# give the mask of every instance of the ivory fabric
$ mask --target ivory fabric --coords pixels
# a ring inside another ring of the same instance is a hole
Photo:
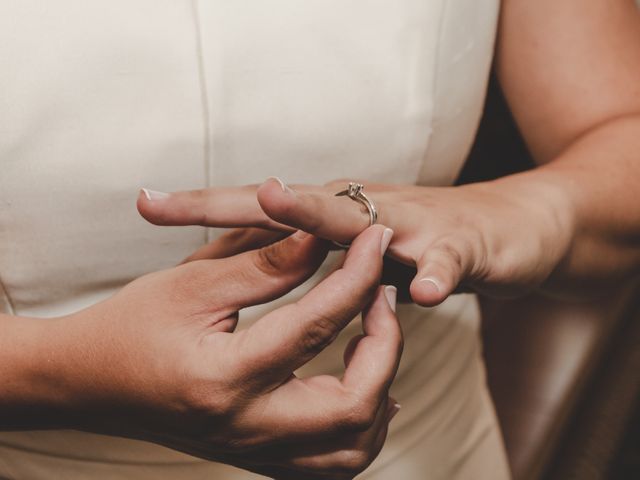
[[[141,186],[163,191],[252,183],[276,174],[291,183],[320,183],[345,177],[389,183],[451,185],[467,155],[480,115],[492,56],[499,0],[111,0],[107,2],[25,0],[0,3],[0,309],[11,314],[48,318],[73,312],[102,300],[139,275],[169,267],[219,233],[197,227],[163,228],[147,224],[135,211],[135,198]],[[398,307],[406,338],[404,357],[392,393],[402,405],[381,455],[361,479],[505,479],[509,477],[501,438],[485,382],[478,331],[479,313],[474,296],[459,294],[433,310],[407,305]],[[23,479],[255,479],[257,475],[198,459],[148,443],[70,431],[0,433],[0,477]],[[360,328],[357,320],[303,372],[340,372],[343,346]],[[240,329],[275,305],[271,304],[242,311]],[[290,302],[309,288],[319,275],[275,304]]]

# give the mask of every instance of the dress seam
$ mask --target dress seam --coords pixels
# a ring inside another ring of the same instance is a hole
[[[442,44],[441,39],[446,15],[449,4],[449,0],[443,0],[438,25],[438,29],[436,38],[437,50],[433,74],[433,83],[432,90],[433,108],[431,114],[431,130],[430,137],[433,137],[433,133],[435,129],[438,110],[439,110],[437,96],[439,87],[438,83],[439,73],[439,68],[441,63],[442,53]],[[427,172],[429,153],[431,149],[431,142],[429,142],[423,156],[421,166],[418,173],[417,185],[426,185]]]
[[[209,94],[207,86],[206,69],[205,70],[203,40],[199,10],[198,5],[198,0],[191,0],[191,4],[195,33],[195,42],[199,85],[203,128],[203,157],[204,187],[209,189],[211,182],[211,157],[212,153],[210,137],[211,131],[211,119],[209,105]],[[204,228],[204,242],[209,243],[209,228]]]

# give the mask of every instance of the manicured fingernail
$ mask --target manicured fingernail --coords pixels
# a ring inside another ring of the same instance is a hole
[[[392,229],[388,228],[386,228],[383,233],[381,241],[381,253],[384,257],[384,255],[390,243],[392,237],[394,233]]]
[[[428,294],[439,295],[441,291],[440,285],[438,281],[431,277],[425,277],[420,280],[422,287],[423,291]]]
[[[396,310],[397,288],[393,286],[385,286],[384,289],[384,293],[387,301],[392,311],[395,312]]]
[[[283,192],[288,193],[292,190],[278,177],[274,176],[267,178],[274,180],[278,182]]]
[[[147,199],[147,200],[152,201],[165,199],[169,197],[169,194],[164,192],[156,191],[144,188],[140,189],[142,190]]]
[[[397,404],[394,404],[389,415],[389,422],[395,417],[400,410],[401,409],[401,405],[399,403],[395,403]]]

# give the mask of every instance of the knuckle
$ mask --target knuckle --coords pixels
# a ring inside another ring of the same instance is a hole
[[[204,384],[200,382],[197,382],[185,388],[184,391],[185,405],[187,410],[193,414],[197,414],[205,417],[226,418],[233,415],[238,404],[235,399],[235,395],[229,390],[225,391],[223,395],[218,389],[212,388],[210,384]]]
[[[182,380],[177,384],[182,401],[183,409],[190,414],[207,419],[232,419],[249,405],[250,393],[240,379],[236,372],[230,370],[228,364],[221,364],[213,369],[202,364],[201,358],[196,358],[195,352],[187,352],[183,357],[188,358],[187,363],[183,363],[178,370],[182,372]]]
[[[467,257],[470,263],[467,267],[469,271],[467,273],[474,275],[480,275],[485,270],[486,264],[486,260],[488,257],[487,253],[489,250],[485,236],[478,229],[471,229],[465,237]]]
[[[449,238],[446,238],[439,241],[431,248],[428,254],[429,263],[435,265],[446,274],[457,276],[463,273],[464,261],[463,254],[460,250],[460,246],[456,242]]]
[[[321,351],[337,337],[337,330],[335,320],[331,317],[323,314],[315,313],[313,319],[305,329],[305,333],[301,343],[303,354],[308,355],[315,355]]]
[[[451,244],[447,242],[440,246],[441,250],[451,262],[455,265],[457,269],[462,270],[463,262],[462,255],[458,248]]]
[[[260,272],[268,276],[274,276],[282,273],[284,262],[285,253],[280,243],[276,243],[256,250],[256,253],[254,257],[254,265]]]
[[[342,424],[345,429],[350,432],[363,432],[369,430],[374,424],[379,402],[369,398],[362,398],[356,395],[352,395],[353,400],[345,402],[348,408],[344,413],[342,419]]]

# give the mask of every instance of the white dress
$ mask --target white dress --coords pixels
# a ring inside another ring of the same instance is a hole
[[[258,182],[274,174],[288,181],[317,184],[344,177],[392,183],[446,185],[454,180],[470,148],[482,109],[499,8],[499,0],[112,0],[94,3],[83,0],[22,0],[0,4],[0,310],[18,315],[48,317],[69,313],[99,301],[136,277],[172,265],[218,233],[197,227],[163,228],[147,224],[136,212],[135,201],[139,186],[165,191]],[[403,405],[380,456],[361,479],[504,479],[509,477],[501,438],[485,382],[478,331],[479,313],[474,296],[461,294],[435,309],[401,306],[399,312],[406,338],[405,354],[392,393]],[[0,432],[0,477],[23,479],[254,479],[253,474],[194,458],[148,443],[77,432]],[[360,327],[356,321],[307,371],[340,372],[343,343]],[[270,306],[241,313],[242,327]],[[279,302],[289,302],[303,287]]]

